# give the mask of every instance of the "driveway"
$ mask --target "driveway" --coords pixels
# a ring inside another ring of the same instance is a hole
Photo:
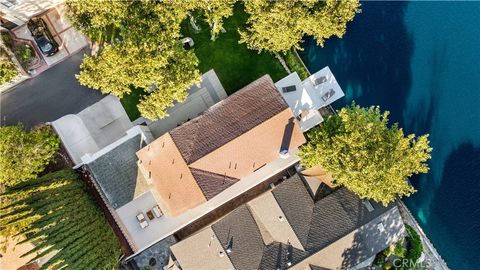
[[[37,76],[24,82],[9,90],[1,94],[0,109],[1,125],[13,125],[21,121],[28,129],[40,123],[53,121],[67,114],[74,114],[79,112],[90,105],[100,100],[103,96],[100,92],[80,85],[74,75],[79,73],[79,66],[86,51],[82,50],[74,55]]]

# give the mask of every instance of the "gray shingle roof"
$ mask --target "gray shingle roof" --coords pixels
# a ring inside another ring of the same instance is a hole
[[[205,197],[209,200],[227,188],[236,183],[239,179],[210,172],[194,168],[190,168],[191,173],[197,182]]]
[[[144,146],[140,135],[137,135],[119,145],[112,150],[101,156],[85,166],[93,176],[100,187],[103,193],[112,206],[112,207],[116,209],[124,205],[133,199],[136,185],[137,173],[138,167],[136,163],[137,159],[136,152]]]
[[[375,218],[388,210],[391,206],[385,208],[378,204],[372,203],[374,210],[369,213],[361,199],[346,189],[342,188],[324,198],[316,203],[314,209],[310,225],[310,230],[308,234],[308,242],[305,249],[313,252],[322,249]]]
[[[297,236],[301,244],[305,247],[307,244],[308,235],[310,227],[310,222],[314,206],[314,202],[303,183],[298,174],[295,175],[286,180],[276,187],[272,192],[280,207],[284,213],[293,230]]]
[[[306,252],[295,248],[290,245],[283,243],[275,242],[265,247],[261,263],[258,269],[263,269],[267,270],[274,269],[285,269],[289,268],[286,261],[290,260],[292,266],[306,258],[309,254]],[[287,255],[290,253],[292,255]]]
[[[200,116],[169,132],[180,152],[188,164],[190,164],[223,145],[288,108],[288,106],[285,102],[280,94],[276,89],[270,76],[266,75],[251,83],[227,98],[211,107]]]
[[[371,202],[374,210],[370,213],[360,198],[344,188],[338,189],[318,202],[314,203],[303,182],[299,175],[294,175],[277,186],[272,192],[289,223],[304,247],[305,251],[294,248],[286,243],[275,242],[268,245],[264,244],[258,226],[246,205],[242,205],[211,226],[221,244],[226,249],[231,238],[233,245],[232,252],[227,255],[236,269],[287,269],[287,254],[291,253],[291,261],[294,265],[321,250],[331,248],[340,249],[344,252],[343,261],[337,262],[346,269],[350,268],[379,252],[392,243],[396,238],[391,236],[397,235],[402,232],[403,223],[396,207],[392,204],[387,207]],[[329,246],[353,231],[355,240],[353,246]],[[379,232],[377,225],[383,219],[386,226],[384,233]],[[309,265],[313,269],[328,269],[319,266]]]
[[[242,205],[220,220],[211,226],[223,248],[227,249],[231,241],[232,253],[227,253],[232,263],[236,269],[244,269],[246,270],[257,269],[261,261],[264,248],[264,243],[257,225],[246,205]]]

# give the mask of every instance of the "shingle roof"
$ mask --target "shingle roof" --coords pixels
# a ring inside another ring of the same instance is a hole
[[[136,163],[137,159],[136,152],[144,146],[140,134],[127,140],[112,150],[101,156],[85,166],[91,173],[100,187],[105,196],[113,207],[116,209],[131,201],[134,197],[137,177],[137,172],[138,168]]]
[[[309,251],[316,251],[322,249],[336,241],[342,237],[374,219],[391,208],[393,206],[386,207],[373,203],[375,209],[369,213],[361,199],[346,189],[342,188],[324,198],[316,203],[313,212],[310,224],[310,230],[308,234],[308,242],[305,248]]]
[[[308,235],[310,227],[310,219],[311,219],[314,206],[314,202],[303,183],[298,174],[295,175],[286,180],[275,188],[272,192],[280,207],[285,214],[287,219],[304,248],[307,244]]]
[[[313,265],[309,265],[310,269],[313,270],[332,270],[330,269],[318,266]]]
[[[236,183],[239,179],[202,170],[193,168],[190,168],[191,172],[193,176],[197,182],[204,195],[208,200],[212,198],[227,188]]]
[[[226,99],[216,104],[206,111],[200,116],[169,132],[188,165],[216,149],[284,110],[289,108],[280,94],[276,89],[270,76],[266,75],[251,83]]]
[[[258,269],[266,270],[275,269],[286,269],[290,267],[287,264],[288,260],[290,260],[292,266],[306,258],[309,254],[306,252],[295,248],[290,245],[283,243],[275,242],[265,247],[261,263]]]
[[[231,245],[232,249],[231,253],[227,253],[232,263],[236,269],[244,269],[246,270],[257,269],[261,261],[264,248],[264,243],[261,235],[256,223],[246,205],[242,205],[220,220],[211,226],[224,249]]]
[[[235,269],[288,269],[287,260],[291,261],[292,265],[301,264],[312,269],[324,269],[342,267],[348,269],[376,254],[398,239],[398,235],[402,233],[403,223],[397,209],[393,204],[387,207],[371,202],[374,210],[369,212],[361,199],[344,188],[338,189],[318,202],[314,203],[303,182],[299,175],[294,175],[277,186],[272,192],[275,199],[298,238],[303,238],[305,251],[295,248],[288,243],[273,242],[265,246],[259,227],[254,218],[251,211],[245,203],[212,225],[213,230],[217,238],[225,250],[230,245],[231,240],[232,252],[227,254]],[[380,232],[377,226],[380,221],[385,225],[385,232]]]

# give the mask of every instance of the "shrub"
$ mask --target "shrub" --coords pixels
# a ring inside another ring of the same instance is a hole
[[[374,261],[374,265],[380,267],[382,267],[385,262],[386,257],[385,256],[383,253],[378,253]]]
[[[30,46],[26,44],[23,44],[19,46],[16,51],[16,55],[19,60],[24,68],[25,68],[28,66],[28,62],[32,57],[33,56],[31,47]]]
[[[406,239],[408,243],[408,251],[405,257],[407,259],[414,263],[420,258],[423,251],[423,248],[422,241],[419,235],[415,230],[415,229],[410,226],[406,223],[405,225],[408,235]]]
[[[400,258],[404,258],[407,252],[407,249],[404,244],[404,240],[403,240],[396,242],[394,249],[394,255]]]
[[[15,66],[8,58],[0,56],[0,84],[8,83],[18,75],[18,72]]]
[[[285,53],[284,58],[287,65],[290,69],[293,72],[297,72],[302,81],[303,80],[309,77],[309,73],[308,72],[301,62],[301,61],[297,56],[293,49],[291,49]]]

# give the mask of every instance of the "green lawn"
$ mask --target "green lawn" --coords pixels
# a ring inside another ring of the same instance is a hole
[[[134,121],[135,120],[141,116],[137,106],[141,98],[145,93],[143,89],[139,88],[132,88],[132,92],[128,95],[124,95],[120,101],[130,119],[130,120]]]
[[[227,93],[229,95],[244,86],[265,74],[269,74],[275,82],[287,75],[287,74],[279,62],[272,54],[266,53],[259,54],[255,51],[248,49],[245,44],[238,44],[239,37],[238,28],[244,26],[248,15],[245,13],[241,4],[236,4],[234,15],[225,20],[224,27],[227,31],[226,33],[221,33],[214,42],[210,40],[210,30],[206,24],[198,24],[203,28],[198,34],[194,31],[189,22],[184,22],[182,29],[184,35],[192,38],[195,44],[193,49],[200,61],[199,68],[202,73],[206,72],[213,68],[218,76]]]
[[[213,68],[218,76],[228,95],[233,93],[249,83],[266,74],[270,75],[274,82],[288,75],[279,62],[271,53],[258,53],[247,48],[245,44],[238,44],[239,37],[238,28],[244,26],[248,15],[245,13],[241,4],[237,4],[235,7],[234,15],[225,20],[224,27],[227,31],[226,33],[221,33],[214,42],[210,40],[210,30],[207,24],[201,23],[201,19],[197,20],[202,28],[201,32],[195,32],[187,19],[182,25],[182,34],[187,37],[191,37],[195,43],[193,49],[199,60],[199,69],[202,74]],[[140,114],[136,106],[144,92],[142,89],[132,89],[132,94],[122,97],[121,102],[131,120],[137,119]]]

